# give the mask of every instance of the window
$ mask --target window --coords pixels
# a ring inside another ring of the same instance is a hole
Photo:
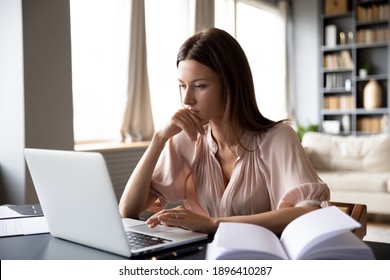
[[[126,0],[71,0],[72,73],[73,83],[74,123],[75,143],[110,141],[119,141],[122,122],[127,98],[128,74],[129,42],[131,2]],[[169,1],[151,0],[145,0],[149,77],[153,114],[156,129],[161,127],[181,104],[177,83],[176,60],[176,54],[182,42],[191,34],[190,27],[190,10],[193,6],[193,0],[173,0]]]
[[[74,131],[76,143],[120,140],[120,131],[127,98],[129,43],[131,1],[123,0],[70,0],[71,14],[72,60],[74,116]],[[233,0],[215,0],[215,15],[216,27],[224,29],[237,38],[247,55],[253,72],[258,105],[262,113],[271,119],[278,120],[286,117],[285,98],[285,78],[283,42],[280,16],[275,8],[259,5],[257,1],[238,0],[236,7]],[[180,46],[188,36],[192,35],[194,0],[145,0],[146,31],[149,81],[154,124],[156,129],[161,128],[181,105],[177,82],[176,56]]]
[[[285,66],[284,41],[282,25],[282,19],[278,12],[277,8],[273,7],[253,1],[237,1],[236,10],[236,21],[234,26],[234,0],[216,0],[216,26],[226,30],[236,37],[246,54],[250,63],[254,81],[258,106],[263,115],[274,120],[279,120],[287,117],[285,86],[285,76],[286,71]]]
[[[130,20],[130,1],[118,0],[70,0],[71,22],[72,71],[74,118],[74,134],[76,143],[119,140],[121,127],[126,101],[128,66]]]
[[[193,1],[187,0],[172,0],[168,1],[154,0],[145,0],[145,7],[146,26],[148,65],[151,101],[155,129],[161,128],[178,109],[181,105],[181,101],[178,88],[177,76],[176,59],[177,53],[181,45],[187,38],[192,33],[190,21],[193,7]]]

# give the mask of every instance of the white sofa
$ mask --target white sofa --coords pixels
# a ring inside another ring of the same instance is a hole
[[[331,200],[341,202],[359,203],[367,205],[367,212],[378,214],[390,214],[390,136],[385,134],[358,136],[344,136],[332,135],[315,132],[308,132],[303,137],[302,144],[307,152],[314,167],[323,181],[328,184],[331,191]]]

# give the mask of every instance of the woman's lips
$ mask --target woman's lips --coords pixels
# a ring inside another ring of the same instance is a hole
[[[199,113],[199,111],[191,109],[188,109],[189,112],[195,115]]]

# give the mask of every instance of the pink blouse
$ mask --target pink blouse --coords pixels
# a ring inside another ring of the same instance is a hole
[[[225,189],[222,170],[216,157],[216,153],[218,148],[212,137],[210,126],[205,135],[199,135],[197,141],[193,141],[183,132],[170,139],[160,157],[153,174],[151,186],[151,192],[159,197],[163,207],[167,204],[182,201],[185,207],[197,213],[213,217],[256,214],[284,207],[310,205],[318,205],[329,200],[331,194],[326,184],[321,181],[311,164],[294,130],[286,124],[280,124],[264,133],[246,132],[242,137],[241,141],[246,150],[239,146],[236,151],[237,157],[230,180]]]

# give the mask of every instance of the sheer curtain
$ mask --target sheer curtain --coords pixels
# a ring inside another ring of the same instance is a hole
[[[179,91],[177,79],[176,57],[180,46],[189,35],[193,33],[191,21],[194,4],[189,0],[171,0],[167,1],[155,0],[145,0],[146,24],[146,33],[148,61],[147,63],[149,76],[151,100],[154,124],[155,129],[159,129],[167,123],[172,115],[182,106]]]
[[[133,141],[150,140],[153,135],[154,130],[149,88],[149,82],[147,64],[146,32],[145,23],[145,5],[143,0],[132,1],[131,14],[130,48],[129,63],[128,99],[121,131],[122,141],[124,141],[129,138]]]
[[[286,106],[287,116],[291,121],[295,122],[296,120],[295,107],[296,109],[295,92],[295,78],[293,68],[293,34],[291,8],[291,1],[283,0],[278,2],[278,7],[282,20],[282,34],[284,37],[285,64],[285,82],[286,102]]]
[[[200,31],[205,28],[214,27],[214,17],[215,11],[214,6],[215,8],[214,0],[194,0],[196,1],[195,6],[195,14],[194,27],[195,25],[194,31],[196,32]]]

